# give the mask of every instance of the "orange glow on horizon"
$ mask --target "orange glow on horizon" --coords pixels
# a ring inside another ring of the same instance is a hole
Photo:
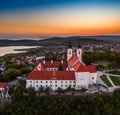
[[[31,19],[13,19],[15,20],[0,19],[0,34],[37,34],[54,35],[88,35],[105,34],[120,34],[120,25],[119,21],[120,17],[114,17],[110,18],[108,17],[102,18],[98,17],[97,16],[95,20],[94,17],[91,17],[90,20],[87,20],[85,17],[82,19],[77,19],[75,18],[69,19],[65,17],[64,16],[61,20],[59,16],[59,18],[49,19],[47,18],[43,20],[44,19],[39,20],[38,18],[37,20]],[[85,18],[85,20],[83,19]]]
[[[35,11],[18,14],[11,14],[1,15],[0,18],[0,34],[36,34],[55,35],[87,35],[106,34],[120,34],[120,19],[119,8],[103,7],[86,7],[82,8],[78,6],[72,9],[69,7],[55,9],[42,11],[40,10],[35,10]]]
[[[115,15],[114,13],[110,14],[102,13],[97,14],[97,12],[93,12],[89,14],[86,11],[86,13],[78,15],[80,13],[72,14],[72,15],[70,14],[66,16],[66,14],[65,14],[61,16],[56,13],[53,15],[47,15],[47,14],[42,16],[37,14],[37,15],[34,16],[33,14],[31,15],[19,16],[11,17],[13,16],[6,18],[8,17],[2,17],[0,20],[0,34],[36,34],[55,35],[87,35],[106,34],[120,34],[120,16],[116,13]]]
[[[113,24],[115,25],[110,25],[106,27],[107,26],[99,27],[88,28],[74,27],[58,27],[60,26],[56,27],[43,27],[39,25],[34,25],[26,24],[22,24],[25,26],[23,26],[20,24],[13,24],[7,23],[3,24],[5,23],[0,23],[1,27],[0,30],[0,34],[44,34],[55,35],[59,34],[64,35],[72,34],[70,35],[74,34],[72,35],[76,34],[87,35],[104,34],[119,34],[120,32],[120,24],[118,23]]]

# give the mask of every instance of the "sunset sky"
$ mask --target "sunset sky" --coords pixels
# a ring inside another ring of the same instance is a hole
[[[29,34],[60,35],[88,35],[109,34],[120,35],[120,0],[0,0],[0,34]]]

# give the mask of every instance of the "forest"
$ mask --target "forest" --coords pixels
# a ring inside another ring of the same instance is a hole
[[[0,105],[0,114],[3,115],[3,114],[6,115],[120,115],[120,91],[114,91],[114,93],[110,94],[104,94],[100,92],[100,93],[92,95],[88,95],[76,96],[74,94],[67,96],[69,95],[62,95],[58,93],[57,95],[50,95],[49,93],[45,93],[47,94],[43,96],[37,95],[36,94],[34,90],[30,88],[27,92],[27,95],[24,94],[24,88],[18,86],[14,88],[14,92],[12,93],[10,101],[4,102]]]

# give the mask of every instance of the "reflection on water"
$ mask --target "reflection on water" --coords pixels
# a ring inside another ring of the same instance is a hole
[[[7,47],[0,47],[0,56],[2,56],[6,54],[15,53],[22,53],[27,51],[14,51],[14,49],[23,49],[36,48],[41,46],[9,46]]]

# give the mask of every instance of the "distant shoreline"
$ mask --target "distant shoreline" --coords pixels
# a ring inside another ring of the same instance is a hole
[[[112,42],[120,42],[120,36],[72,36],[70,37],[55,37],[49,38],[38,40],[24,40],[26,39],[22,40],[24,39],[20,40],[0,40],[0,47],[17,46],[46,46],[44,47],[49,46],[67,46],[69,42],[70,40],[73,46],[79,45],[77,44],[80,43],[82,45],[86,45],[86,44],[90,45],[92,44],[96,44],[100,43],[101,44],[107,42],[105,43]]]
[[[28,49],[40,47],[42,46],[6,46],[4,47],[0,47],[0,57],[5,56],[7,54],[8,54],[15,53],[13,54],[18,53],[23,53],[27,52]]]

